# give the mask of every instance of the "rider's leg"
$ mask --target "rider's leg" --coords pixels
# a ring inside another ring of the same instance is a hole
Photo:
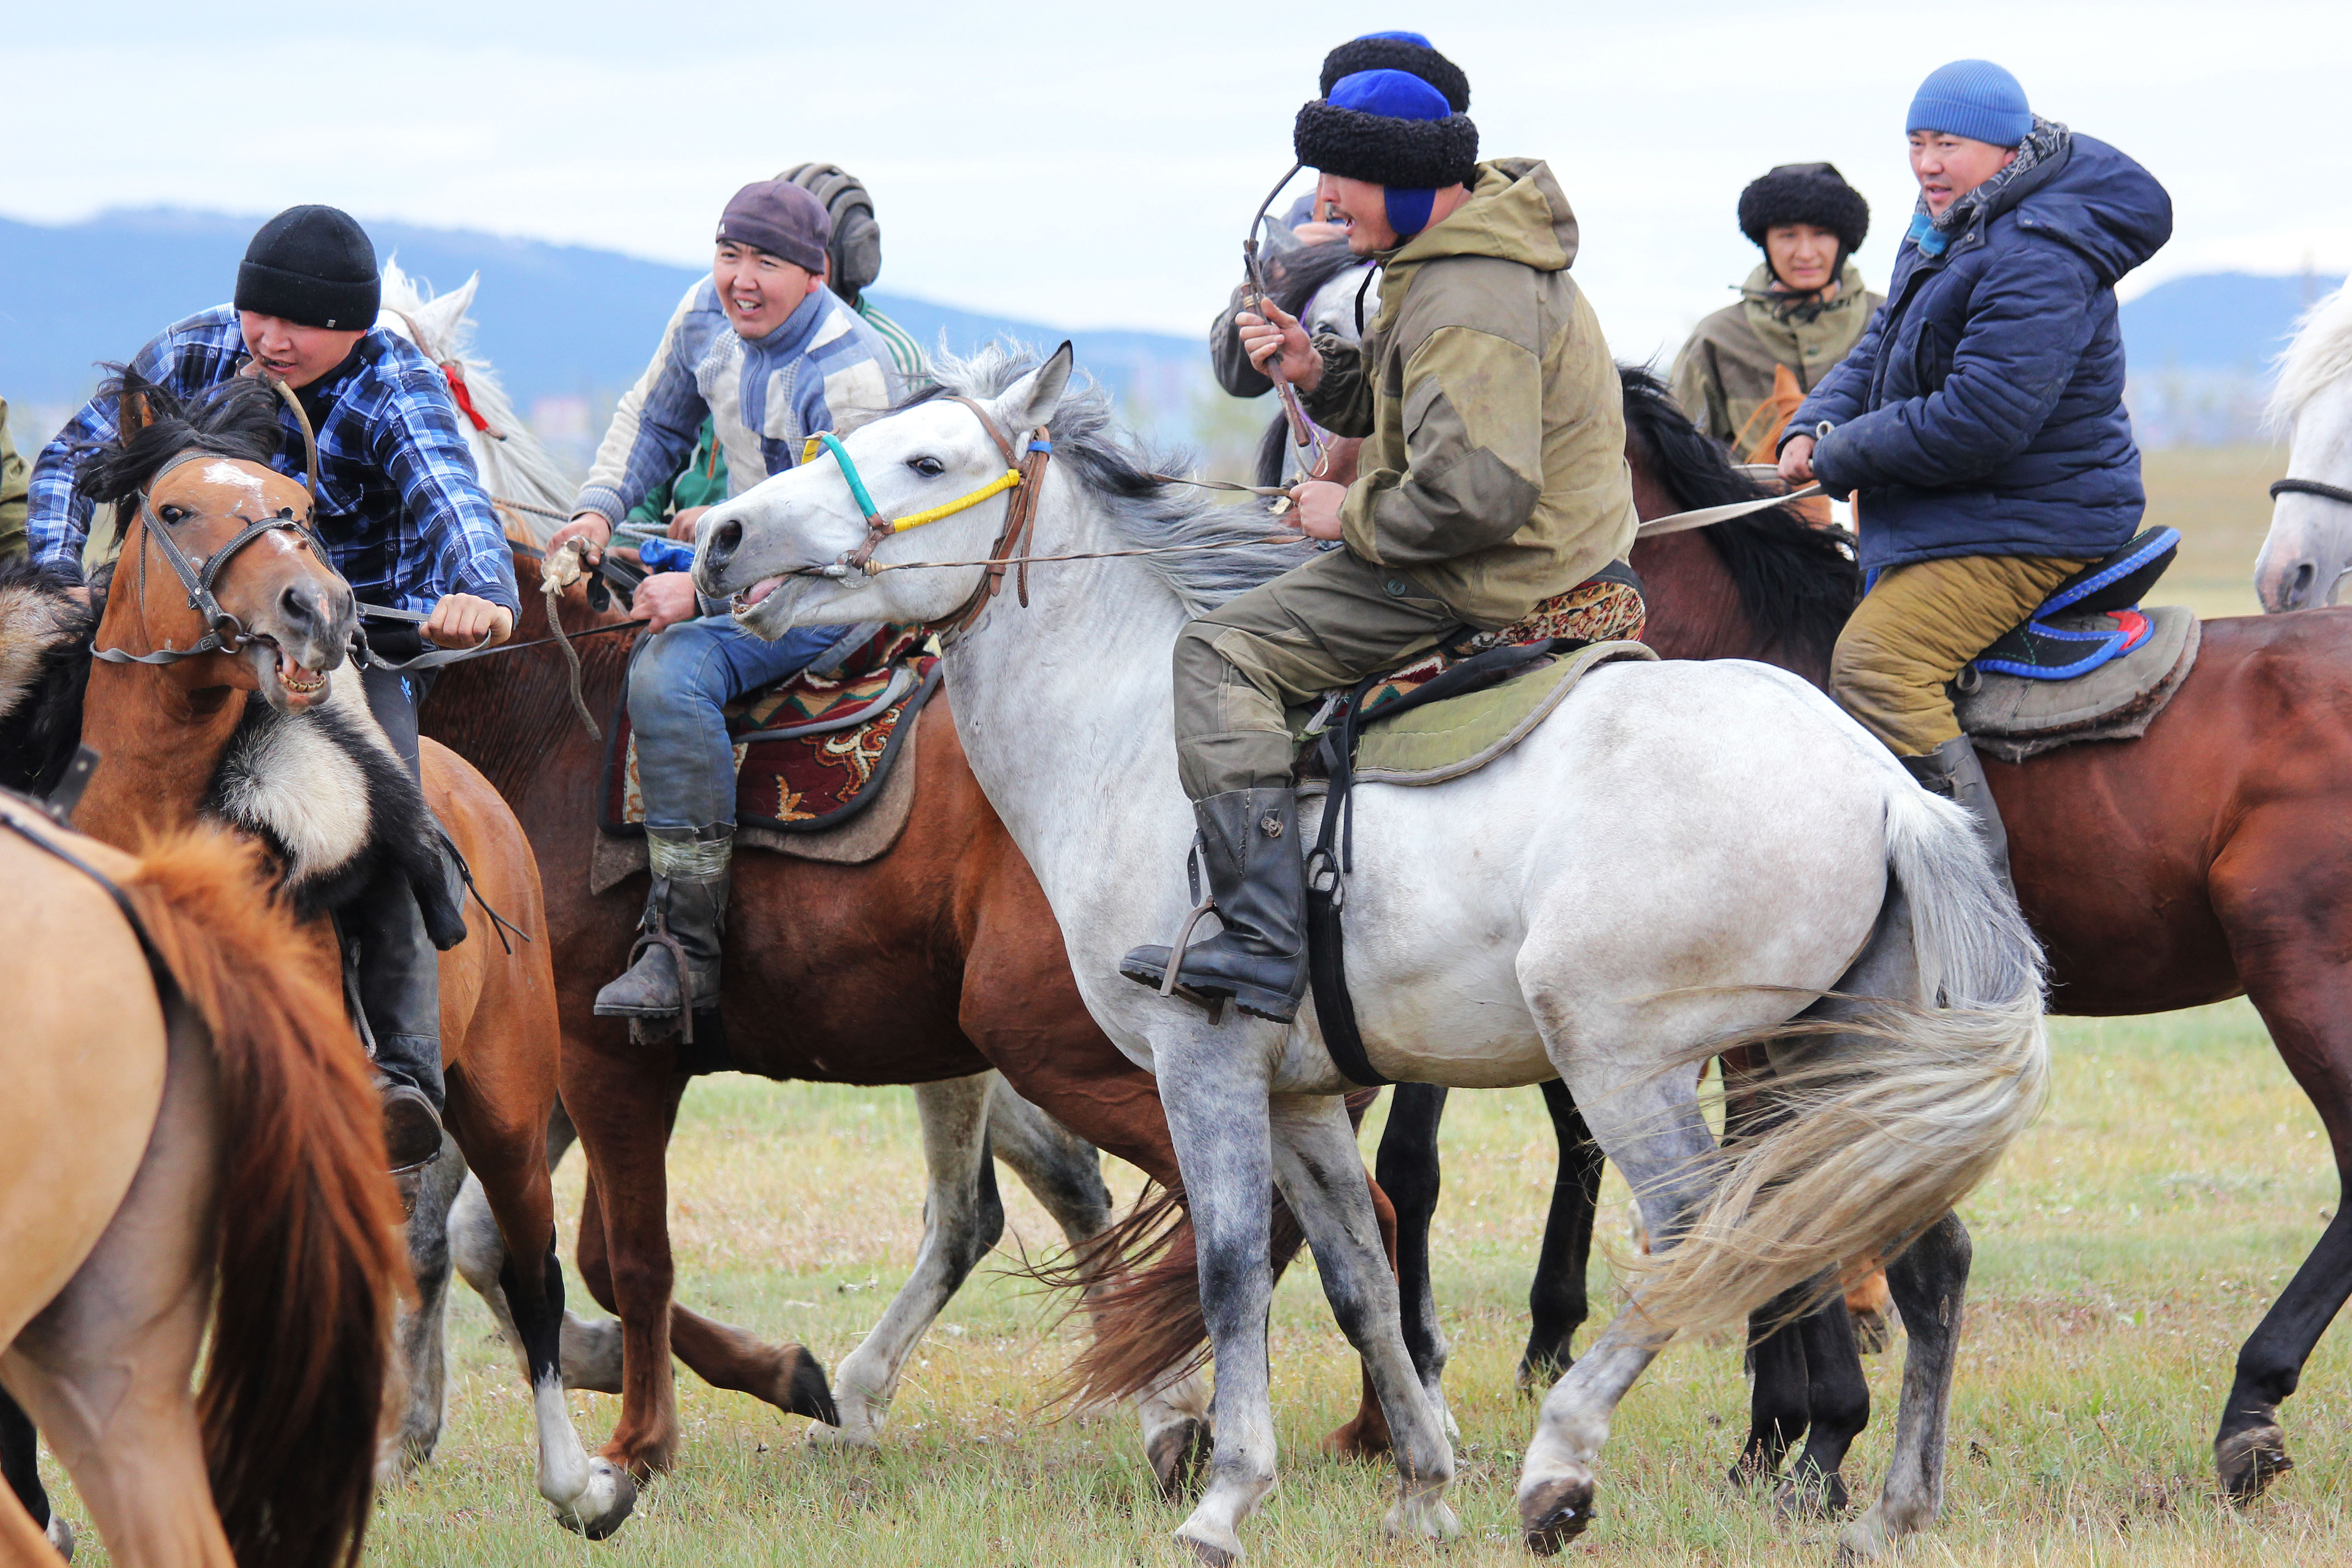
[[[641,644],[629,674],[629,712],[646,812],[651,886],[642,931],[666,930],[684,954],[689,995],[682,996],[677,962],[667,945],[648,942],[625,973],[599,992],[594,1007],[599,1015],[656,1019],[676,1017],[684,1001],[698,1010],[716,1006],[736,808],[735,760],[721,710],[725,703],[872,636],[872,626],[804,628],[772,643],[741,629],[725,616],[677,624]]]
[[[437,1156],[443,1141],[440,1116],[443,1106],[438,960],[413,889],[400,868],[388,862],[336,920],[344,942],[356,945],[359,1001],[376,1050],[375,1066],[383,1082],[387,1150],[394,1171],[412,1168]],[[368,705],[395,752],[421,784],[416,709],[429,680],[375,667],[362,671],[362,681]]]
[[[1174,651],[1175,724],[1181,783],[1196,807],[1209,888],[1223,931],[1186,950],[1181,963],[1181,982],[1202,994],[1232,996],[1242,1011],[1286,1022],[1305,990],[1302,849],[1294,828],[1293,745],[1284,710],[1425,651],[1462,621],[1460,616],[1405,574],[1370,564],[1342,550],[1328,552],[1193,621],[1181,634]],[[1121,963],[1120,973],[1145,984],[1160,985],[1171,955],[1166,946],[1135,948]]]
[[[1946,686],[1987,647],[2025,621],[2060,584],[2085,564],[2082,561],[2011,555],[1946,557],[1894,567],[1881,576],[1848,623],[1832,653],[1831,690],[1843,708],[1891,749],[1923,786],[1969,810],[2004,880],[2009,875],[2006,834],[1974,746],[1962,733]]]

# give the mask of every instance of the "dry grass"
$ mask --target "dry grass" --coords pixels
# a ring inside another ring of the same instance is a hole
[[[2184,533],[2181,553],[2150,599],[2155,603],[2186,605],[2208,617],[2259,614],[2252,585],[2253,564],[2271,521],[2268,484],[2287,471],[2284,447],[2255,447],[2163,449],[2144,454],[2144,479],[2149,500],[2145,524],[2176,526]]]
[[[1957,1398],[1947,1515],[1916,1558],[1968,1564],[2316,1563],[2352,1559],[2345,1468],[2352,1440],[2352,1370],[2340,1345],[2324,1342],[2286,1418],[2299,1468],[2267,1503],[2241,1515],[2213,1503],[2207,1447],[2237,1345],[2313,1239],[2336,1195],[2324,1138],[2246,1006],[2238,1004],[2162,1018],[2059,1024],[2053,1107],[1966,1211],[1978,1242],[1977,1286]],[[1027,1415],[1067,1347],[1041,1327],[1042,1305],[1012,1279],[983,1272],[920,1351],[882,1455],[848,1457],[803,1447],[800,1422],[681,1377],[685,1452],[617,1540],[591,1547],[556,1528],[531,1488],[528,1402],[478,1302],[463,1300],[451,1325],[458,1373],[453,1425],[434,1467],[385,1496],[368,1556],[377,1564],[1161,1563],[1179,1512],[1154,1499],[1125,1419],[1049,1426]],[[680,1121],[675,1184],[681,1293],[768,1334],[801,1338],[836,1363],[907,1268],[919,1226],[919,1164],[908,1095],[727,1079],[698,1083]],[[1533,1412],[1511,1392],[1527,1281],[1553,1163],[1538,1096],[1526,1090],[1456,1096],[1447,1128],[1447,1190],[1437,1238],[1441,1287],[1456,1352],[1448,1381],[1465,1432],[1456,1502],[1466,1531],[1448,1563],[1519,1563],[1510,1490]],[[1626,1401],[1604,1459],[1601,1521],[1574,1554],[1629,1563],[1820,1564],[1829,1556],[1827,1526],[1782,1523],[1720,1482],[1745,1419],[1738,1356],[1720,1342],[1671,1352]],[[1307,1269],[1281,1288],[1273,1331],[1286,1483],[1250,1530],[1251,1551],[1266,1564],[1420,1562],[1432,1553],[1377,1539],[1389,1481],[1381,1471],[1325,1460],[1315,1443],[1352,1408],[1357,1377]],[[1848,1474],[1867,1483],[1885,1462],[1897,1363],[1877,1357],[1870,1368],[1877,1416]],[[1008,1194],[1013,1237],[1036,1249],[1055,1233],[1024,1194]],[[592,1439],[610,1430],[616,1401],[580,1394],[573,1405]],[[1613,1178],[1604,1201],[1612,1229],[1625,1195]]]

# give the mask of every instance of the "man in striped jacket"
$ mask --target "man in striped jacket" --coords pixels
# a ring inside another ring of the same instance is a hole
[[[829,219],[823,203],[793,182],[774,179],[743,187],[728,205],[718,228],[712,277],[698,281],[680,302],[646,373],[620,403],[568,523],[551,542],[551,550],[578,537],[600,552],[633,507],[685,467],[706,416],[713,422],[734,496],[798,462],[805,439],[854,416],[888,408],[904,391],[885,339],[827,288]],[[722,705],[871,637],[874,626],[810,628],[771,644],[737,627],[719,604],[699,602],[687,573],[651,575],[636,591],[635,608],[649,618],[648,644],[631,667],[628,703],[645,807],[651,880],[645,930],[664,923],[688,960],[684,989],[667,947],[651,943],[632,968],[598,994],[597,1013],[659,1023],[716,1005],[735,814],[734,760]]]

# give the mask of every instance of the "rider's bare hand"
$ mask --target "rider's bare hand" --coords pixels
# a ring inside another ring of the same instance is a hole
[[[1817,439],[1811,436],[1797,436],[1781,448],[1779,466],[1780,478],[1792,488],[1811,482],[1814,478],[1811,458]]]
[[[1235,319],[1240,342],[1250,361],[1263,374],[1272,374],[1267,366],[1278,351],[1281,375],[1302,392],[1312,392],[1320,383],[1324,362],[1297,320],[1270,300],[1260,299],[1257,311],[1242,311]]]
[[[1288,492],[1295,505],[1297,526],[1309,537],[1324,541],[1339,540],[1343,535],[1339,513],[1341,503],[1347,492],[1346,487],[1330,481],[1309,479],[1296,486]]]
[[[690,573],[668,572],[647,576],[635,591],[632,603],[635,612],[647,617],[647,635],[657,634],[671,626],[698,617],[701,613]]]
[[[426,638],[440,647],[471,647],[482,642],[487,634],[492,645],[505,640],[513,629],[513,615],[507,608],[473,595],[459,593],[445,595],[434,606],[421,631]]]
[[[704,514],[710,509],[707,506],[684,509],[674,515],[667,529],[667,537],[674,541],[691,542],[695,540],[699,522]]]
[[[551,556],[575,538],[584,540],[588,546],[585,563],[592,566],[601,563],[603,551],[613,534],[613,524],[595,511],[580,512],[551,536],[546,547],[546,553]]]

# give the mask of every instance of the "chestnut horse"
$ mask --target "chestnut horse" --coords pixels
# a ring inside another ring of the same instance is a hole
[[[77,823],[92,837],[125,848],[194,824],[254,694],[282,713],[335,705],[363,719],[344,651],[355,622],[353,595],[298,526],[312,509],[307,489],[266,465],[280,440],[276,395],[256,382],[235,382],[184,409],[159,389],[133,385],[123,393],[123,447],[85,460],[109,468],[126,531],[121,559],[97,623],[94,646],[135,661],[91,661],[79,708],[79,735],[102,759],[78,811]],[[530,938],[545,925],[535,863],[515,818],[479,774],[443,747],[423,747],[424,796],[468,863],[480,897],[467,907],[467,939],[439,960],[448,1128],[485,1186],[511,1258],[531,1261],[507,1273],[504,1292],[524,1338],[538,1426],[540,1489],[566,1525],[600,1537],[617,1528],[634,1506],[635,1486],[625,1471],[587,1456],[569,1421],[558,1369],[562,1294],[544,1140],[556,1093],[555,989],[545,940],[508,940],[487,917],[493,908]],[[213,562],[212,592],[240,628],[226,647],[184,657],[213,631],[184,593],[156,530],[164,529],[184,557]],[[329,918],[320,913],[305,925],[318,977],[339,987],[341,963]],[[312,813],[352,809],[351,801],[299,800],[307,782],[290,772],[282,787]],[[257,522],[274,521],[222,563],[212,558]],[[362,1048],[347,1026],[338,1030],[355,1054]],[[173,463],[184,452],[206,460]]]
[[[47,1430],[116,1564],[347,1568],[357,1562],[370,1513],[394,1299],[405,1281],[374,1093],[351,1051],[337,994],[315,977],[305,940],[264,895],[252,852],[209,829],[152,841],[139,858],[61,829],[16,797],[0,797],[0,943],[11,957],[10,1005],[0,1016],[0,1064],[10,1088],[0,1117],[0,1226],[9,1265],[0,1275],[0,1378]],[[23,1565],[58,1560],[12,1490],[0,1488],[0,1557]],[[211,1345],[199,1397],[189,1387],[205,1339]]]
[[[2021,906],[2049,953],[2053,1013],[2080,1016],[2130,1016],[2250,996],[2288,1068],[2319,1111],[2346,1192],[2312,1251],[2242,1348],[2213,1447],[2223,1494],[2250,1500],[2291,1466],[2278,1414],[2315,1345],[2352,1290],[2352,978],[2341,958],[2352,942],[2352,614],[2315,611],[2207,621],[2195,669],[2140,740],[2070,745],[2015,765],[1985,759],[2007,828]],[[1835,633],[1858,596],[1858,574],[1826,533],[1808,536],[1790,520],[1770,514],[1644,542],[1634,552],[1651,607],[1646,639],[1669,658],[1757,658],[1824,684]],[[1769,1475],[1795,1436],[1812,1428],[1792,1483],[1799,1493],[1838,1503],[1842,1457],[1868,1417],[1868,1394],[1842,1310],[1834,1306],[1757,1343],[1751,1430],[1743,1468]],[[1682,417],[1654,376],[1625,371],[1629,458],[1644,518],[1764,494]],[[1561,1200],[1535,1291],[1582,1301],[1591,1155],[1564,1144]],[[1383,1146],[1380,1179],[1394,1192],[1435,1191],[1434,1142],[1417,1142],[1405,1172]],[[1408,1237],[1417,1212],[1400,1200]]]

